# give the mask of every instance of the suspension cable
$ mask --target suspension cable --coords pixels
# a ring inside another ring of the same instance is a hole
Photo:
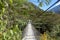
[[[57,3],[60,1],[60,0],[57,1],[48,8],[46,8],[48,9],[43,12],[44,13],[52,7]]]

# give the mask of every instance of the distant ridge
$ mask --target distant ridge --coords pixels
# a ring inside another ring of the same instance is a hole
[[[60,14],[60,5],[57,5],[57,6],[49,10],[50,11]]]

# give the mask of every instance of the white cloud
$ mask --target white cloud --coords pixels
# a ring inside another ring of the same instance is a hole
[[[59,2],[54,6],[60,5],[60,2]]]
[[[60,2],[58,2],[58,3],[54,5],[54,6],[49,9],[51,9],[59,5],[60,5]]]

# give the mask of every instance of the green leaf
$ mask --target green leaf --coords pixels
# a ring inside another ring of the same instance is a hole
[[[40,6],[41,6],[42,8],[43,4],[41,1],[39,5]]]
[[[2,12],[4,13],[5,12],[5,8],[2,8]]]
[[[13,2],[13,0],[9,0],[10,2],[11,5]]]
[[[10,32],[13,36],[13,30],[10,30]]]
[[[46,0],[45,4],[46,2],[46,5],[50,5],[48,4],[52,1],[50,0]]]

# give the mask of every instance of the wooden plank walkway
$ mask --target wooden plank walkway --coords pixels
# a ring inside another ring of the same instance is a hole
[[[40,33],[32,26],[31,22],[28,22],[28,23],[25,29],[24,30],[22,36],[23,34],[22,40],[39,40]]]

